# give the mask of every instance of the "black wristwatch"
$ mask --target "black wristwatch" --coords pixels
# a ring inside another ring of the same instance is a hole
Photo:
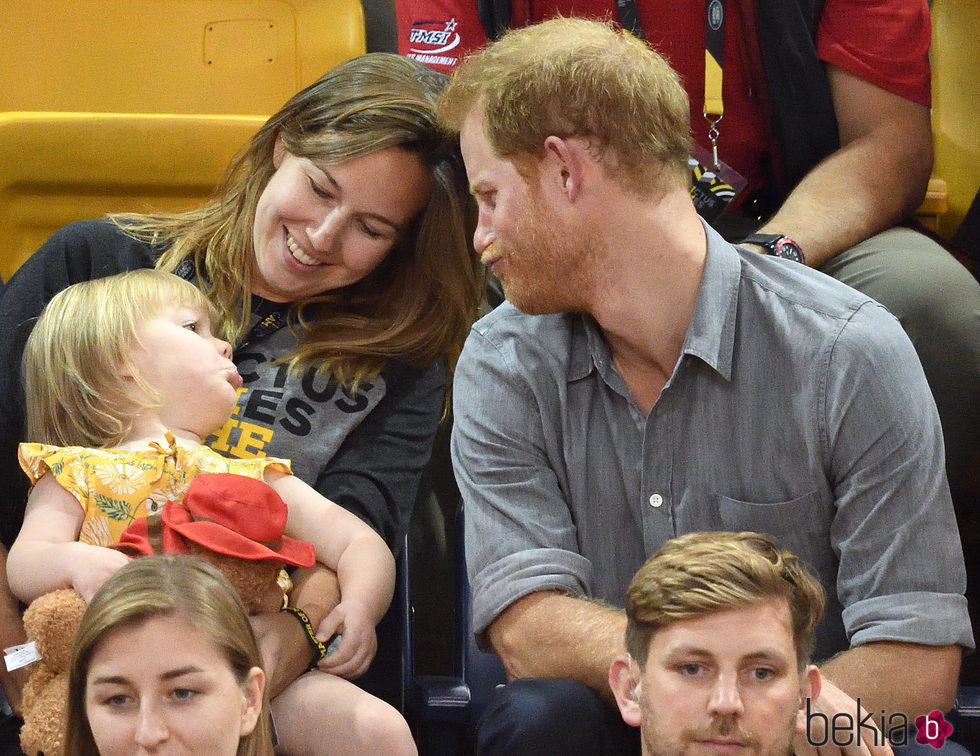
[[[741,243],[758,245],[768,250],[768,254],[805,264],[805,258],[799,245],[789,237],[782,235],[757,233],[745,237]]]

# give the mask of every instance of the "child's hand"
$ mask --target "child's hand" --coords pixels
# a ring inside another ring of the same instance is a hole
[[[95,593],[111,575],[130,561],[130,557],[119,551],[105,547],[87,544],[75,543],[74,547],[79,547],[71,560],[70,573],[72,585],[86,603],[90,602]]]
[[[375,631],[375,623],[362,606],[355,602],[342,601],[320,624],[315,635],[326,645],[334,634],[340,634],[342,639],[338,648],[319,662],[318,669],[348,679],[354,679],[365,672],[373,659],[377,650],[377,639]]]

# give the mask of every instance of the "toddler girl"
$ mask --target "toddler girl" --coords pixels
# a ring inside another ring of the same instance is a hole
[[[22,528],[10,552],[7,565],[11,590],[25,602],[59,587],[73,587],[88,601],[106,578],[130,560],[121,552],[108,548],[134,519],[159,511],[167,500],[179,500],[195,475],[205,472],[233,473],[266,481],[289,507],[284,534],[313,543],[318,561],[338,573],[342,601],[321,619],[311,611],[318,641],[340,634],[340,645],[271,701],[283,753],[415,753],[408,725],[396,710],[347,681],[365,671],[376,651],[375,626],[385,611],[393,593],[394,565],[390,550],[371,528],[291,474],[288,461],[264,457],[246,460],[223,458],[202,442],[228,419],[243,382],[231,358],[231,346],[211,333],[211,306],[195,286],[171,274],[153,270],[139,270],[76,284],[57,294],[46,307],[31,334],[23,357],[29,443],[20,445],[20,463],[33,483]]]

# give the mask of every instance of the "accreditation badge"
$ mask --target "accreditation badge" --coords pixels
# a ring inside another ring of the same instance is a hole
[[[722,161],[715,162],[710,151],[695,143],[692,156],[687,160],[691,171],[691,184],[690,191],[696,210],[707,223],[712,224],[728,206],[733,199],[746,187],[747,181],[742,175]]]

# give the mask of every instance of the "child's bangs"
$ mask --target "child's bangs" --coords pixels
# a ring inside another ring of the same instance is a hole
[[[173,274],[152,270],[146,270],[134,275],[127,281],[129,287],[128,298],[131,304],[132,310],[138,319],[153,317],[168,307],[187,308],[208,316],[213,322],[215,315],[214,308],[201,292],[191,283]]]

